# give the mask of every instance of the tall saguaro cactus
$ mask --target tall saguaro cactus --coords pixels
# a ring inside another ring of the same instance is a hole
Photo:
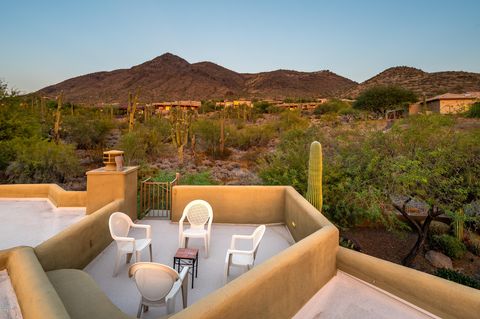
[[[171,135],[172,141],[175,146],[177,150],[178,159],[180,164],[183,165],[184,159],[184,148],[188,141],[188,138],[193,117],[193,112],[188,110],[183,110],[179,107],[171,110],[169,115],[169,119],[171,127]]]
[[[58,143],[60,139],[60,133],[59,135],[61,116],[61,110],[63,102],[63,91],[61,91],[61,92],[57,99],[57,108],[55,114],[54,133],[53,135],[55,143],[59,144]]]
[[[322,173],[323,169],[322,160],[322,145],[317,141],[313,141],[310,147],[309,163],[308,178],[308,187],[306,196],[307,200],[321,212],[322,210],[323,199],[322,188]]]
[[[135,94],[134,94],[130,92],[129,94],[129,98],[127,107],[128,121],[128,132],[132,132],[134,128],[135,118],[135,114],[137,107],[138,103],[138,99],[140,90],[138,88]]]

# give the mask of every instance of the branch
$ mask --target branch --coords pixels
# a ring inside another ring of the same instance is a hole
[[[418,223],[414,221],[414,219],[410,217],[406,211],[406,206],[412,199],[410,196],[403,204],[401,207],[399,205],[392,201],[392,204],[394,207],[396,209],[406,218],[410,225],[412,225],[420,234],[422,231],[422,230]]]

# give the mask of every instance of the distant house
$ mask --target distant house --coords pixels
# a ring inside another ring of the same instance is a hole
[[[249,107],[253,107],[253,102],[249,100],[234,100],[232,101],[216,102],[216,106],[229,108],[227,107],[232,107],[236,108],[243,105]]]
[[[426,100],[426,104],[427,110],[434,113],[447,114],[451,114],[462,113],[468,110],[472,104],[480,100],[480,92],[468,92],[459,94],[447,93],[440,95],[436,96]]]
[[[174,101],[170,102],[157,102],[146,105],[149,107],[153,107],[156,111],[156,113],[167,113],[173,108],[180,108],[186,110],[197,110],[201,107],[201,102],[199,101]]]

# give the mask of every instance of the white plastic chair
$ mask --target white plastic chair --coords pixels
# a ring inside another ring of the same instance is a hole
[[[141,296],[140,303],[137,314],[137,318],[140,318],[143,312],[148,310],[150,306],[155,307],[162,306],[166,304],[167,308],[167,314],[171,314],[175,312],[175,298],[179,291],[182,291],[183,298],[183,308],[187,307],[186,290],[182,289],[182,283],[188,274],[189,267],[183,267],[180,274],[172,268],[164,264],[143,262],[133,264],[129,269],[129,277],[133,277]]]
[[[203,238],[204,240],[206,259],[208,256],[211,233],[211,226],[213,219],[213,211],[211,205],[207,202],[203,200],[195,200],[186,205],[179,223],[179,247],[184,248],[188,245],[188,238]],[[185,219],[186,218],[190,224],[190,228],[185,229],[183,224]],[[205,230],[205,224],[207,224],[207,228]]]
[[[266,225],[259,225],[254,231],[252,235],[233,235],[231,241],[230,249],[227,250],[225,262],[224,277],[224,282],[226,283],[229,275],[230,267],[235,266],[246,267],[247,271],[251,269],[254,265],[257,252],[259,244],[264,234],[266,229]],[[236,249],[236,240],[248,240],[252,242],[252,250],[242,250]]]
[[[120,260],[123,255],[127,255],[127,263],[129,262],[133,254],[135,253],[135,258],[136,262],[141,262],[141,251],[148,246],[150,254],[150,261],[152,261],[151,226],[133,223],[129,216],[121,212],[114,212],[109,219],[109,225],[110,233],[117,245],[117,252],[113,276],[117,276]],[[130,228],[138,228],[145,229],[146,234],[146,238],[136,239],[128,236]]]

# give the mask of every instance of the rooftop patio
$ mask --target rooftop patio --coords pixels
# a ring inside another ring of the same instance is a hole
[[[31,199],[27,200],[9,199],[2,198],[0,201],[0,250],[18,246],[35,246],[50,238],[69,226],[80,220],[85,214],[85,208],[56,208],[47,199]]]
[[[203,297],[223,286],[223,275],[226,252],[230,244],[232,234],[249,235],[255,230],[255,225],[231,225],[213,224],[209,256],[206,259],[202,239],[190,239],[188,248],[199,248],[199,265],[198,276],[194,281],[194,288],[191,289],[191,276],[189,276],[188,305],[191,305]],[[129,265],[124,262],[121,266],[117,277],[112,277],[116,246],[114,241],[83,270],[90,274],[115,305],[128,315],[135,316],[138,308],[140,296],[133,280],[128,277],[128,268],[133,262]],[[172,266],[173,258],[178,247],[178,224],[163,220],[146,219],[138,223],[152,225],[152,231],[153,261]],[[256,260],[256,266],[292,245],[294,241],[285,225],[268,226],[260,244]],[[166,307],[151,308],[142,318],[157,318],[166,313]],[[243,270],[238,267],[233,267],[230,272],[229,281],[234,279],[243,274]],[[176,311],[182,310],[180,294],[176,301]],[[134,229],[130,232],[136,237],[141,237],[142,231]],[[146,249],[142,255],[142,261],[148,261],[148,253]]]

